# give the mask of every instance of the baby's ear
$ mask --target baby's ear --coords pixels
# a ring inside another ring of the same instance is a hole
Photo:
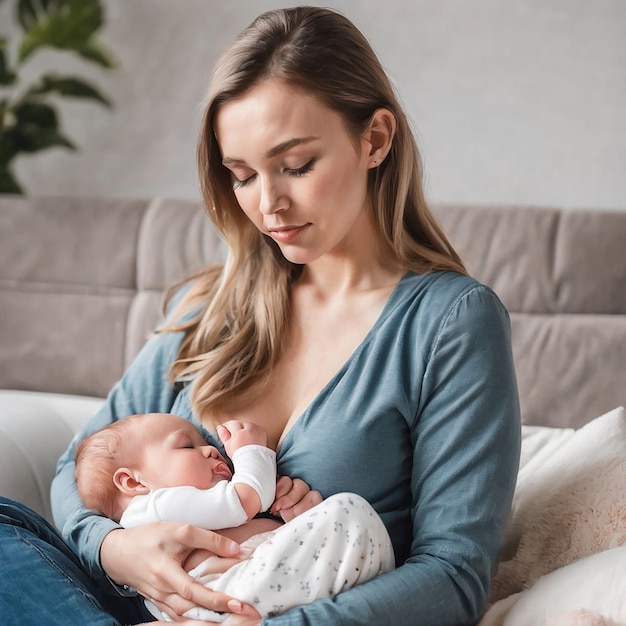
[[[127,468],[122,467],[116,470],[113,476],[113,480],[114,484],[119,491],[125,495],[132,497],[148,493],[150,491],[149,487],[145,485],[135,473],[135,472]]]

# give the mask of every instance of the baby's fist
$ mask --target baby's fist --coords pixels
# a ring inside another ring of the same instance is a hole
[[[267,436],[263,429],[254,423],[240,420],[230,420],[222,424],[217,427],[217,433],[224,445],[228,454],[231,458],[236,450],[246,445],[258,445],[267,446]]]

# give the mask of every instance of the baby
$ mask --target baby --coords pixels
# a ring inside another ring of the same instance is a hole
[[[267,435],[254,423],[232,420],[218,427],[218,434],[233,465],[234,472],[218,450],[206,442],[199,431],[188,420],[169,414],[131,415],[83,439],[76,449],[76,482],[85,506],[111,518],[128,528],[160,520],[177,520],[212,530],[242,526],[260,512],[267,510],[274,500],[276,480],[276,454],[267,445]],[[208,587],[253,605],[261,615],[269,617],[318,598],[327,598],[394,568],[393,548],[384,525],[369,503],[356,494],[336,494],[286,524],[271,522],[275,529],[252,537],[242,545],[243,560],[221,575],[208,574],[213,556],[188,572]],[[184,613],[188,618],[222,621],[228,616],[198,607]],[[159,620],[171,620],[147,600],[146,605]]]
[[[270,506],[274,499],[276,478],[276,457],[274,451],[266,447],[266,434],[256,425],[248,422],[232,421],[218,427],[218,433],[235,468],[234,475],[216,447],[207,444],[198,430],[188,421],[170,414],[134,415],[117,422],[83,440],[76,449],[76,478],[79,492],[86,507],[97,510],[127,528],[159,520],[177,520],[214,530],[239,526]]]

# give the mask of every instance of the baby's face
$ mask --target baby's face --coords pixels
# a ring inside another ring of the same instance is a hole
[[[168,414],[149,414],[138,422],[136,450],[141,451],[138,469],[142,482],[153,489],[176,486],[191,486],[201,489],[211,488],[221,481],[232,479],[232,474],[224,458],[215,447],[207,444],[197,429],[185,419]]]

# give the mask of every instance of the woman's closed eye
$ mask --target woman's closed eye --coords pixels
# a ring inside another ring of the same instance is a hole
[[[287,174],[291,176],[302,176],[311,171],[315,162],[315,159],[311,159],[305,163],[305,164],[298,168],[286,168],[282,171]]]
[[[236,190],[240,188],[244,187],[248,184],[253,181],[257,174],[253,174],[248,177],[244,179],[243,180],[236,177],[234,177],[233,184],[233,189]]]
[[[283,173],[289,176],[299,177],[303,176],[313,169],[313,167],[316,159],[312,158],[303,165],[296,168],[290,168],[286,167],[282,169],[282,173]],[[245,178],[241,179],[233,175],[233,189],[236,190],[244,187],[254,181],[257,175],[258,174],[254,173]]]

